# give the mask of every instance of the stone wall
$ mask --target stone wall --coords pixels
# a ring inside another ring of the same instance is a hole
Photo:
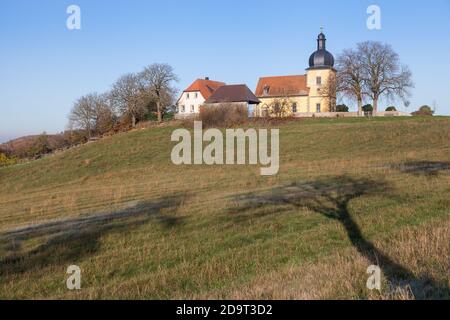
[[[359,116],[357,112],[332,112],[312,113],[308,113],[302,112],[304,113],[296,113],[294,116],[298,118],[339,118],[360,117],[364,117],[364,115],[360,115]],[[375,115],[374,113],[372,116],[381,117],[386,117],[407,116],[412,116],[409,114],[404,112],[394,111],[387,112],[385,111],[381,111],[383,112],[379,112]]]
[[[297,113],[296,112],[295,117],[302,118],[335,118],[354,117],[358,117],[358,113],[356,112],[331,112],[313,113],[309,112],[311,113]]]

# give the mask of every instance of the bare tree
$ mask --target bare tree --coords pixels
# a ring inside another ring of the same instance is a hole
[[[144,69],[139,75],[141,83],[141,88],[147,93],[153,97],[156,105],[158,120],[160,123],[162,120],[162,116],[163,108],[167,107],[169,104],[165,105],[165,100],[167,99],[167,95],[176,91],[172,86],[173,83],[178,81],[178,78],[175,74],[172,67],[167,64],[152,64]]]
[[[108,103],[107,95],[103,94],[92,93],[78,99],[74,105],[69,117],[69,127],[84,130],[89,138],[91,138],[92,134],[102,134],[111,129],[115,117],[110,105]]]
[[[362,60],[360,53],[352,49],[347,49],[338,57],[336,65],[337,70],[336,81],[336,91],[351,99],[356,100],[358,105],[358,114],[362,116],[362,111],[364,92],[364,82]]]
[[[169,88],[164,90],[163,90],[161,94],[161,104],[159,104],[163,107],[161,109],[162,117],[163,119],[165,113],[166,113],[168,108],[174,105],[176,98],[177,91],[173,88]],[[147,108],[149,112],[152,112],[157,113],[158,106],[156,96],[150,93],[149,92],[149,91],[144,89],[144,94],[146,95],[148,103]]]
[[[380,97],[384,96],[390,99],[398,97],[405,101],[410,94],[409,89],[413,87],[412,76],[411,72],[408,67],[400,63],[399,55],[394,51],[390,45],[385,44],[369,41],[358,44],[357,55],[361,62],[362,73],[364,82],[365,92],[372,98],[375,115],[378,110],[378,104]]]
[[[95,97],[94,112],[95,110],[95,129],[94,127],[95,132],[99,134],[103,134],[109,132],[113,127],[117,120],[117,117],[114,111],[113,105],[112,105],[109,92],[105,94],[99,95]]]
[[[325,101],[328,103],[329,111],[330,112],[336,112],[336,105],[338,88],[337,85],[338,85],[336,73],[332,72],[329,76],[327,80],[324,84],[320,89],[320,93]]]
[[[129,73],[119,78],[113,86],[110,95],[112,105],[123,115],[127,115],[131,117],[131,124],[133,128],[136,126],[137,120],[141,118],[145,113],[146,100],[143,94],[139,75]]]
[[[72,109],[69,117],[70,127],[84,130],[89,138],[91,137],[92,131],[95,126],[95,104],[94,100],[95,100],[93,93],[92,95],[83,96],[76,101]]]

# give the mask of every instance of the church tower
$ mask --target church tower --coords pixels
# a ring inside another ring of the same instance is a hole
[[[336,104],[335,87],[336,75],[336,71],[334,68],[334,58],[332,54],[326,50],[326,37],[322,31],[318,36],[317,43],[317,49],[311,56],[309,60],[309,67],[307,70],[307,85],[310,89],[308,107],[309,112],[317,113],[326,112],[330,112]]]

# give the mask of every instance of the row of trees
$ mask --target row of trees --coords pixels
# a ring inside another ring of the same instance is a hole
[[[112,130],[117,123],[122,123],[130,126],[134,128],[138,122],[144,120],[147,115],[151,112],[156,112],[157,120],[161,123],[165,109],[173,104],[175,99],[176,91],[174,83],[178,82],[178,78],[174,72],[173,68],[167,64],[153,64],[138,73],[130,73],[122,76],[113,84],[110,91],[102,94],[94,93],[87,94],[76,101],[71,111],[69,118],[69,126],[71,130],[83,130],[89,139],[92,135],[100,135]]]
[[[378,106],[380,98],[386,98],[389,100],[401,98],[406,106],[409,106],[408,98],[410,95],[410,89],[414,87],[411,72],[406,65],[401,64],[399,56],[389,45],[378,42],[369,41],[358,44],[356,49],[349,49],[345,50],[339,55],[336,65],[337,72],[335,88],[329,89],[358,102],[358,113],[362,113],[363,102],[365,98],[371,98],[373,107],[375,114],[378,110]]]

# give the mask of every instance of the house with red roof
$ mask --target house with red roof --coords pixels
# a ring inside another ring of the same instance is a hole
[[[177,106],[178,110],[177,114],[177,118],[182,118],[192,116],[200,112],[200,107],[204,104],[206,100],[210,98],[217,89],[227,84],[226,83],[211,80],[207,77],[204,79],[198,79],[193,82],[190,86],[183,91],[180,97],[177,102]]]

